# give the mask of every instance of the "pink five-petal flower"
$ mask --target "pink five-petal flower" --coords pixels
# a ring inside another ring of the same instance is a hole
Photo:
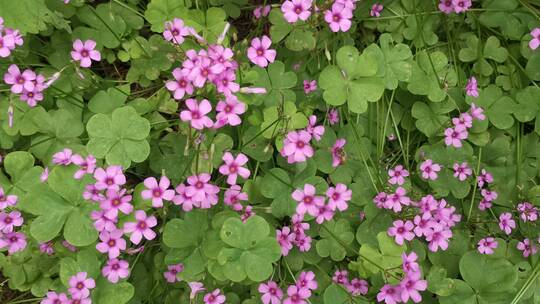
[[[64,293],[58,293],[60,294],[51,291],[46,294],[46,298],[43,298],[40,304],[69,304],[69,300],[66,294]]]
[[[441,170],[441,166],[439,164],[433,163],[432,159],[427,159],[420,165],[420,169],[422,173],[422,178],[426,179],[435,180],[439,177],[437,173]]]
[[[516,227],[516,223],[514,219],[512,218],[512,214],[508,212],[506,212],[499,215],[499,225],[500,229],[506,233],[507,235],[511,234],[512,230]]]
[[[97,61],[101,61],[101,55],[99,51],[95,50],[96,44],[95,40],[87,40],[83,42],[79,38],[73,42],[73,51],[71,51],[71,55],[72,59],[76,61],[80,61],[80,66],[84,68],[90,67],[92,60]]]
[[[208,100],[204,99],[199,103],[194,99],[186,99],[186,105],[188,109],[181,111],[180,116],[181,121],[189,121],[192,127],[199,130],[212,127],[213,124],[212,120],[205,114],[211,113],[212,107]]]
[[[18,211],[13,211],[9,213],[4,212],[0,212],[0,231],[3,233],[8,233],[13,232],[14,228],[15,227],[19,227],[23,224],[24,220],[20,212]]]
[[[298,202],[296,209],[296,213],[302,215],[307,213],[313,216],[317,216],[318,210],[317,206],[324,203],[324,197],[316,195],[316,190],[314,186],[310,184],[305,184],[302,190],[297,188],[291,195],[294,200]]]
[[[403,185],[405,182],[405,177],[409,177],[409,172],[401,165],[399,165],[394,168],[389,170],[388,174],[390,178],[388,182],[393,185]]]
[[[156,234],[151,228],[157,225],[157,219],[153,216],[147,216],[145,211],[141,210],[137,210],[135,213],[136,222],[126,222],[124,225],[124,233],[131,233],[130,240],[135,244],[139,244],[143,237],[148,240],[153,240],[156,236]]]
[[[495,250],[498,246],[498,242],[492,237],[488,237],[480,240],[477,245],[478,245],[478,252],[482,254],[485,254],[490,255],[494,253],[494,248]]]
[[[403,270],[405,273],[414,272],[419,272],[420,270],[419,266],[417,262],[418,258],[417,254],[415,252],[411,252],[408,256],[404,251],[401,256],[402,258],[402,266]]]
[[[4,234],[0,234],[0,249],[3,248],[7,247],[9,256],[10,255],[25,249],[27,245],[26,236],[24,233],[18,232],[11,232]]]
[[[377,3],[375,3],[371,8],[370,12],[370,16],[373,17],[380,17],[380,14],[384,8],[383,4]]]
[[[342,4],[338,3],[334,3],[331,8],[331,10],[326,10],[324,13],[324,20],[328,23],[330,28],[332,32],[339,32],[337,31],[347,32],[351,26],[352,10],[348,8]]]
[[[167,267],[167,271],[163,274],[166,281],[170,283],[174,283],[181,280],[177,277],[177,274],[182,272],[184,269],[184,265],[181,263],[173,265],[168,265]]]
[[[395,242],[399,245],[403,245],[404,241],[405,240],[410,241],[414,239],[415,235],[413,232],[414,225],[411,221],[407,221],[397,220],[393,222],[393,227],[390,227],[387,232],[389,236],[391,236],[395,238]]]
[[[109,232],[104,230],[100,233],[99,237],[101,241],[96,245],[96,249],[102,253],[108,253],[109,259],[113,259],[119,256],[121,251],[126,249],[126,241],[122,238],[123,234],[123,231],[119,229]]]
[[[177,195],[175,195],[173,199],[173,203],[176,205],[181,205],[183,210],[183,211],[187,212],[192,210],[194,206],[196,207],[200,207],[200,202],[197,202],[192,199],[192,197],[187,195],[186,193],[186,189],[187,187],[183,184],[179,184],[175,189]]]
[[[96,288],[96,285],[94,279],[88,277],[88,274],[85,272],[79,272],[70,278],[68,282],[70,286],[68,290],[72,297],[82,299],[80,298],[85,298],[89,297],[90,293],[90,289]]]
[[[204,303],[207,304],[220,304],[225,303],[226,298],[224,294],[223,296],[220,289],[215,289],[215,290],[211,292],[206,294],[203,299]]]
[[[118,217],[118,210],[125,214],[129,214],[133,211],[133,207],[130,203],[132,199],[132,195],[126,195],[126,190],[124,189],[117,191],[109,188],[106,192],[106,196],[100,203],[100,208],[104,211],[107,217],[112,219]]]
[[[454,9],[452,0],[441,0],[438,6],[439,10],[447,14],[453,13]]]
[[[159,185],[155,177],[149,177],[144,180],[144,184],[147,190],[143,190],[141,193],[142,198],[148,200],[152,199],[152,206],[155,208],[159,208],[163,207],[163,200],[170,201],[174,198],[175,191],[169,188],[170,184],[170,180],[165,176],[160,177]]]
[[[477,106],[473,103],[471,103],[470,114],[471,115],[473,119],[481,120],[481,121],[485,119],[485,114],[482,113],[484,112],[483,108]]]
[[[478,97],[479,95],[478,89],[477,82],[476,78],[473,76],[468,79],[468,80],[465,88],[467,96]]]
[[[190,197],[197,202],[204,202],[210,199],[214,195],[216,195],[219,191],[219,187],[216,186],[209,183],[210,179],[211,179],[211,175],[207,173],[201,173],[198,175],[189,176],[187,179],[188,185],[185,190],[185,194]]]
[[[18,200],[18,197],[15,195],[7,195],[4,191],[4,190],[0,185],[0,210],[2,210],[6,208],[11,206],[11,207],[16,205]]]
[[[339,270],[339,269],[335,271],[332,277],[332,282],[334,282],[336,284],[343,285],[347,285],[349,284],[348,271],[346,270]]]
[[[518,242],[516,248],[522,252],[523,257],[527,258],[528,256],[536,254],[538,250],[537,246],[531,242],[528,238],[526,238],[522,241]]]
[[[308,132],[304,130],[297,131],[293,131],[289,132],[284,140],[283,147],[281,151],[281,155],[287,158],[288,163],[303,162],[308,158],[312,158],[314,151],[310,143],[312,136]]]
[[[96,159],[93,155],[89,155],[85,158],[84,158],[80,155],[76,154],[71,157],[71,159],[72,163],[78,166],[79,166],[79,170],[74,173],[74,178],[76,179],[80,179],[86,174],[93,174],[95,169],[96,169]]]
[[[0,57],[4,57],[3,58],[7,57],[11,54],[11,50],[15,48],[15,37],[12,35],[8,34],[4,35],[0,32]]]
[[[307,300],[311,295],[311,290],[306,288],[299,288],[294,285],[292,285],[288,287],[287,292],[288,297],[283,301],[283,304],[307,304],[306,298]]]
[[[458,125],[453,128],[448,128],[444,131],[445,137],[445,144],[448,146],[452,146],[456,148],[461,148],[462,146],[462,142],[460,142],[468,137],[468,133],[467,129],[463,126],[462,125]]]
[[[124,279],[128,277],[130,272],[129,268],[129,264],[127,261],[118,259],[110,259],[102,269],[102,275],[106,278],[112,283],[117,283],[120,279]]]
[[[189,27],[185,26],[183,20],[178,18],[174,18],[173,21],[169,21],[165,22],[165,30],[163,33],[165,40],[170,41],[174,44],[181,45],[184,41],[184,37],[189,36],[190,34]]]
[[[304,80],[303,85],[304,90],[305,94],[309,94],[311,92],[315,91],[317,88],[317,81],[315,80],[309,81],[311,80]]]
[[[175,100],[180,100],[187,94],[193,94],[193,86],[190,79],[188,77],[190,72],[184,69],[175,68],[172,73],[175,80],[170,80],[166,82],[165,86],[169,91],[173,92],[173,96]]]
[[[532,50],[536,50],[540,45],[540,28],[538,27],[536,28],[534,28],[530,33],[530,34],[532,37],[532,38],[529,42],[529,46]]]
[[[472,1],[470,0],[452,0],[454,9],[454,12],[459,14],[459,13],[467,11],[472,5]]]
[[[318,284],[315,278],[315,274],[311,271],[304,271],[300,273],[300,274],[297,281],[296,282],[296,286],[300,289],[306,289],[313,290],[317,289],[318,285]]]
[[[311,14],[310,9],[312,5],[312,0],[287,0],[281,5],[281,9],[287,22],[294,23],[298,21],[298,19],[305,21],[308,19]]]
[[[227,176],[227,183],[230,185],[236,185],[238,175],[245,179],[247,179],[250,175],[250,170],[242,166],[248,162],[249,158],[240,152],[235,158],[230,152],[225,152],[222,159],[223,159],[224,163],[223,165],[219,167],[219,172],[222,174]]]
[[[63,150],[54,154],[53,157],[52,162],[55,164],[65,166],[69,165],[72,161],[72,157],[73,153],[71,149],[65,149]]]
[[[306,128],[306,130],[315,140],[320,141],[322,136],[324,135],[325,130],[324,126],[320,125],[318,126],[316,125],[317,121],[317,117],[314,115],[309,116],[308,125]]]
[[[227,96],[225,101],[221,100],[217,103],[216,110],[218,112],[216,116],[217,123],[224,124],[228,124],[232,126],[240,125],[242,121],[240,117],[241,114],[245,113],[246,107],[244,103],[239,101],[234,95],[230,95],[232,96]]]
[[[274,49],[270,49],[271,44],[271,40],[268,36],[264,35],[260,38],[256,37],[251,41],[251,45],[247,51],[247,55],[251,62],[259,66],[264,68],[270,63],[274,62],[276,56],[276,52]]]
[[[276,230],[276,238],[281,248],[281,253],[283,256],[287,256],[289,252],[292,248],[292,243],[295,239],[296,235],[292,233],[289,227],[285,226],[280,230]]]
[[[452,236],[452,232],[447,226],[440,224],[436,224],[434,228],[427,231],[425,235],[427,241],[429,242],[428,247],[430,251],[435,252],[440,248],[445,251],[448,247],[448,241]]]
[[[11,85],[11,92],[15,94],[19,94],[24,91],[22,90],[33,91],[35,86],[34,80],[36,79],[36,73],[28,69],[21,73],[17,65],[13,64],[9,66],[7,71],[4,75],[4,82]]]
[[[281,304],[281,300],[283,296],[283,292],[279,287],[277,283],[273,281],[269,281],[265,283],[261,283],[258,288],[258,291],[262,294],[261,297],[261,301],[265,304]]]
[[[94,172],[94,178],[96,179],[95,188],[98,190],[103,190],[110,189],[118,191],[122,185],[126,184],[126,179],[124,175],[120,166],[110,166],[105,169],[101,168],[97,168]]]
[[[348,208],[348,201],[350,201],[352,197],[352,190],[348,189],[346,185],[339,182],[335,187],[329,187],[326,193],[326,197],[329,199],[328,204],[331,210],[335,210],[344,211]]]
[[[387,304],[393,304],[401,302],[401,289],[398,284],[396,287],[395,285],[385,284],[380,290],[378,294],[377,295],[377,301],[379,302],[383,302],[383,301]]]
[[[248,194],[244,192],[241,191],[241,187],[238,185],[232,185],[230,188],[225,191],[224,196],[224,203],[229,206],[231,206],[232,209],[236,211],[241,211],[243,208],[242,204],[239,202],[243,201],[247,201],[248,199]]]
[[[422,297],[419,291],[424,291],[427,287],[427,280],[421,280],[420,277],[421,276],[420,272],[409,272],[404,279],[400,282],[401,292],[401,300],[406,304],[410,298],[416,303],[420,303],[422,301]]]
[[[472,175],[472,169],[469,167],[467,162],[464,162],[460,164],[456,163],[454,163],[453,168],[454,172],[453,176],[457,178],[461,181],[465,181],[466,180],[468,176]]]
[[[338,138],[331,149],[333,161],[332,160],[332,165],[333,167],[337,167],[345,163],[346,158],[346,154],[344,150],[344,147],[346,143],[346,140],[342,138]]]

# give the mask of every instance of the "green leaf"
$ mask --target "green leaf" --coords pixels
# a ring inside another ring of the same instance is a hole
[[[122,17],[114,12],[110,4],[99,4],[95,9],[89,6],[84,6],[78,11],[77,15],[79,19],[93,30],[92,38],[97,42],[98,46],[104,46],[108,48],[115,48],[119,46],[126,31],[127,27],[126,23]],[[76,28],[73,37],[80,37],[76,34],[82,28]]]
[[[98,238],[98,234],[96,230],[93,225],[93,223],[89,216],[89,212],[84,212],[81,210],[74,210],[69,216],[65,224],[64,231],[64,236],[67,241],[71,244],[75,246],[87,246],[95,242]]]
[[[421,51],[416,54],[416,60],[413,66],[411,78],[407,88],[411,93],[419,95],[426,95],[431,101],[438,102],[443,101],[446,96],[446,92],[441,84],[445,83],[449,86],[454,86],[457,82],[457,76],[455,72],[448,63],[448,59],[445,54],[439,51],[428,53],[425,51]]]
[[[19,30],[22,34],[29,33],[36,34],[47,29],[47,23],[54,21],[54,13],[49,10],[45,3],[45,0],[19,0],[15,1],[7,0],[0,0],[0,16],[3,17],[6,27],[10,27]]]
[[[283,14],[279,9],[273,9],[270,13],[268,18],[272,25],[270,29],[270,35],[272,39],[273,43],[277,43],[284,39],[291,31],[294,27],[284,19]]]
[[[460,272],[464,280],[475,290],[479,293],[496,293],[508,291],[513,291],[518,278],[518,274],[516,269],[508,260],[504,259],[491,258],[485,255],[482,255],[475,251],[469,251],[461,259],[459,263]]]
[[[114,109],[121,107],[125,102],[130,92],[130,87],[127,85],[120,87],[114,87],[110,88],[106,91],[98,91],[90,100],[88,106],[91,111],[95,113],[99,113],[106,114],[112,113]]]
[[[387,89],[393,90],[397,88],[399,81],[408,82],[410,79],[412,72],[412,53],[409,46],[400,43],[393,45],[393,37],[389,34],[385,33],[380,36],[379,40],[380,48],[384,56],[385,69],[384,67],[385,75],[385,85]]]
[[[167,21],[172,21],[175,17],[179,17],[187,15],[187,7],[192,3],[188,0],[188,1],[181,2],[173,0],[152,0],[147,6],[145,13],[145,17],[151,25],[151,30],[155,32],[163,32],[164,28],[164,23]]]
[[[431,292],[440,296],[448,296],[455,292],[456,284],[454,280],[447,278],[447,270],[440,266],[436,265],[430,269],[429,273],[426,278],[428,282],[428,290]]]
[[[285,46],[289,49],[294,51],[311,50],[315,48],[316,44],[316,40],[314,36],[314,33],[308,30],[298,28],[294,28],[285,41]]]
[[[261,188],[261,194],[268,198],[277,198],[285,193],[289,195],[294,190],[290,188],[291,181],[288,173],[282,169],[278,168],[273,168],[268,171],[264,176],[262,182],[265,186]]]
[[[443,107],[438,104],[433,103],[427,104],[423,102],[415,102],[412,108],[412,116],[416,119],[415,124],[418,129],[427,136],[431,137],[440,133],[444,130],[446,124],[449,120],[448,116],[442,114],[446,114],[452,110],[447,107]]]
[[[94,301],[97,303],[110,304],[124,304],[129,302],[133,296],[135,292],[134,286],[127,282],[122,282],[115,284],[108,282],[105,278],[100,278],[97,282],[96,291],[96,295],[93,294]]]
[[[525,69],[527,76],[532,80],[536,81],[540,81],[540,67],[539,69],[540,63],[540,52],[535,52],[529,59],[527,62]]]
[[[468,284],[461,280],[453,280],[455,287],[455,291],[451,294],[447,296],[440,296],[440,304],[477,304],[476,297],[473,290]]]
[[[186,214],[184,219],[173,219],[166,223],[163,234],[163,240],[166,245],[172,248],[185,248],[196,247],[200,245],[208,228],[207,216],[205,212],[197,211],[193,211]]]
[[[351,303],[347,301],[351,298],[351,297],[344,288],[343,286],[339,286],[335,284],[331,284],[325,289],[323,297],[324,301],[325,304]]]
[[[321,229],[320,233],[321,239],[316,244],[317,253],[322,257],[326,257],[330,256],[333,261],[340,261],[345,258],[347,251],[345,247],[342,244],[350,245],[354,239],[354,235],[352,232],[349,222],[344,219],[340,219],[336,221],[332,220],[323,224],[326,229]]]
[[[293,102],[297,99],[295,94],[291,89],[297,84],[297,77],[295,73],[291,71],[285,72],[285,66],[283,62],[279,61],[275,61],[265,69],[258,67],[253,68],[259,75],[258,79],[255,83],[255,86],[266,88],[267,94],[256,97],[264,101],[265,106],[279,105],[284,101],[289,101]]]
[[[516,108],[514,100],[509,96],[504,95],[501,89],[494,85],[490,85],[481,91],[478,98],[467,97],[466,100],[469,104],[473,102],[478,106],[482,107],[485,111],[485,115],[494,126],[500,129],[507,129],[513,126],[514,122],[512,114]]]

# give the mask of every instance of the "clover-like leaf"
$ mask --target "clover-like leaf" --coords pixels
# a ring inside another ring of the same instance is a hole
[[[490,36],[483,45],[475,35],[468,35],[466,38],[467,47],[460,50],[459,55],[459,59],[463,62],[475,62],[473,66],[473,72],[487,76],[491,75],[494,71],[491,65],[487,60],[488,59],[492,60],[498,63],[504,62],[508,56],[508,51],[504,48],[500,46],[500,41],[494,36]]]
[[[96,294],[92,294],[93,299],[96,303],[111,304],[124,304],[129,302],[132,298],[135,293],[135,287],[128,282],[122,282],[115,284],[110,282],[104,278],[100,278],[96,284]]]
[[[258,67],[253,68],[259,75],[258,79],[255,83],[256,86],[266,88],[267,93],[258,97],[259,99],[264,100],[264,104],[267,106],[279,105],[284,101],[290,101],[294,102],[296,98],[294,91],[290,90],[297,84],[297,77],[295,73],[291,71],[285,72],[285,66],[283,62],[279,61],[275,61],[265,69]]]
[[[386,88],[392,90],[397,88],[399,81],[409,82],[412,72],[412,52],[408,46],[400,43],[393,45],[393,37],[389,34],[385,33],[380,36],[379,40],[380,48],[384,56],[384,76]]]
[[[270,35],[274,43],[280,42],[282,40],[290,33],[293,28],[293,26],[284,19],[283,14],[279,9],[273,9],[270,13],[268,18],[272,25],[270,28]]]
[[[16,1],[6,0],[0,0],[0,16],[2,16],[5,22],[5,26],[14,28],[18,30],[23,34],[26,32],[36,34],[47,29],[47,23],[51,21],[51,17],[55,15],[51,12],[45,3],[45,0],[20,0]]]
[[[317,253],[322,257],[331,257],[332,260],[336,261],[340,261],[344,259],[347,252],[345,246],[344,248],[342,242],[349,246],[354,239],[354,235],[352,232],[349,222],[343,218],[336,221],[332,220],[323,224],[325,228],[320,230],[321,239],[316,244]]]
[[[526,122],[530,121],[534,119],[535,125],[535,129],[536,133],[540,134],[540,105],[538,101],[540,100],[540,88],[530,86],[517,93],[516,97],[517,105],[515,108],[514,116],[521,122]]]
[[[153,0],[148,3],[145,13],[145,17],[151,25],[151,30],[155,32],[162,32],[164,29],[164,25],[166,21],[172,21],[175,17],[179,18],[188,14],[188,10],[185,6],[189,7],[191,5],[191,1],[189,0],[181,2],[174,0]]]
[[[454,86],[457,82],[457,77],[456,73],[448,64],[448,59],[445,54],[439,51],[431,53],[425,51],[421,51],[416,54],[416,60],[413,66],[412,75],[409,83],[407,87],[411,93],[419,95],[426,95],[431,101],[438,102],[442,101],[446,96],[445,85]]]
[[[87,150],[97,158],[105,158],[108,164],[113,164],[120,165],[124,168],[129,168],[131,162],[142,162],[147,158],[150,152],[150,147],[147,139],[150,129],[150,125],[147,119],[143,118],[131,107],[127,106],[115,109],[111,116],[103,114],[96,114],[87,122],[87,129],[90,139],[87,145]]]
[[[515,102],[510,96],[504,95],[501,89],[494,85],[490,85],[481,91],[478,98],[467,97],[466,100],[469,103],[474,103],[478,106],[482,107],[485,111],[486,118],[496,127],[500,129],[507,129],[513,126],[514,120],[512,113],[514,113],[515,107]]]
[[[431,137],[443,131],[447,122],[450,120],[446,114],[453,110],[453,108],[445,105],[445,103],[431,103],[427,104],[423,102],[415,102],[412,108],[412,116],[416,119],[415,124],[418,129],[427,136]]]
[[[77,13],[78,18],[85,24],[91,28],[76,28],[73,35],[78,38],[77,31],[83,31],[90,32],[92,37],[98,44],[98,46],[104,46],[108,48],[114,48],[119,46],[127,29],[126,23],[122,17],[113,10],[111,5],[107,4],[99,4],[95,9],[89,6],[83,6]]]
[[[120,87],[112,87],[107,90],[99,91],[89,100],[88,106],[91,111],[95,113],[109,114],[110,113],[117,108],[121,107],[125,102],[130,92],[129,86],[122,86]]]

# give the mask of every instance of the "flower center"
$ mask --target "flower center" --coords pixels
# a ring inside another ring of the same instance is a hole
[[[11,240],[9,241],[13,243],[17,242],[18,238],[16,236],[12,236],[9,240]]]
[[[199,119],[200,117],[200,113],[197,111],[192,111],[192,118],[195,119]]]
[[[341,20],[340,15],[336,14],[333,15],[333,20],[336,22],[340,20],[340,18]]]
[[[139,222],[137,226],[138,226],[139,229],[146,229],[147,227],[146,223],[144,222]]]
[[[207,75],[208,77],[209,73],[208,69],[203,69],[201,73],[202,75],[206,77]]]
[[[111,247],[114,247],[116,243],[116,241],[114,240],[109,240],[107,244]]]
[[[172,32],[173,36],[177,36],[179,33],[180,32],[176,29],[175,28]]]
[[[76,288],[79,289],[83,289],[84,288],[84,284],[81,283],[83,282],[80,282],[76,284]]]
[[[296,14],[300,14],[302,11],[302,7],[300,6],[296,6],[294,10]]]
[[[296,145],[297,145],[297,147],[301,149],[302,148],[305,146],[305,143],[301,141],[298,141]]]
[[[117,198],[116,198],[112,200],[112,205],[115,206],[119,206],[121,203],[121,201]]]
[[[199,182],[196,182],[195,187],[199,189],[202,189],[204,185],[201,181],[197,181]]]
[[[229,171],[232,173],[236,173],[237,171],[237,167],[236,165],[232,165],[229,167]]]
[[[224,110],[226,113],[230,113],[232,111],[232,107],[228,105],[227,105]]]
[[[262,56],[264,54],[264,50],[261,48],[260,47],[257,51],[257,55],[260,56]]]
[[[110,267],[114,270],[117,270],[121,267],[117,264],[115,264]]]
[[[153,196],[156,197],[160,197],[162,193],[160,189],[157,189],[153,191]]]
[[[113,185],[114,182],[112,178],[107,178],[106,180],[106,184],[109,185]]]
[[[26,81],[25,80],[24,78],[19,76],[18,78],[17,76],[17,83],[22,84]]]
[[[337,193],[335,193],[332,195],[332,199],[334,200],[338,200],[340,197],[341,196]]]
[[[81,56],[86,57],[90,56],[89,55],[89,52],[87,50],[83,50],[82,52],[81,50]]]
[[[13,220],[9,217],[8,217],[3,221],[7,224],[11,224]]]
[[[304,197],[303,201],[305,202],[303,203],[310,204],[313,202],[313,197],[309,196],[305,196],[307,197]]]

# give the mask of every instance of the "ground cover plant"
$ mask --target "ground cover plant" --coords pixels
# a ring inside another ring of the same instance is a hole
[[[538,225],[540,198],[540,4],[539,0],[291,0],[281,1],[221,0],[0,0],[0,302],[57,304],[190,303],[296,304],[377,303],[505,304],[540,303],[540,229]]]

